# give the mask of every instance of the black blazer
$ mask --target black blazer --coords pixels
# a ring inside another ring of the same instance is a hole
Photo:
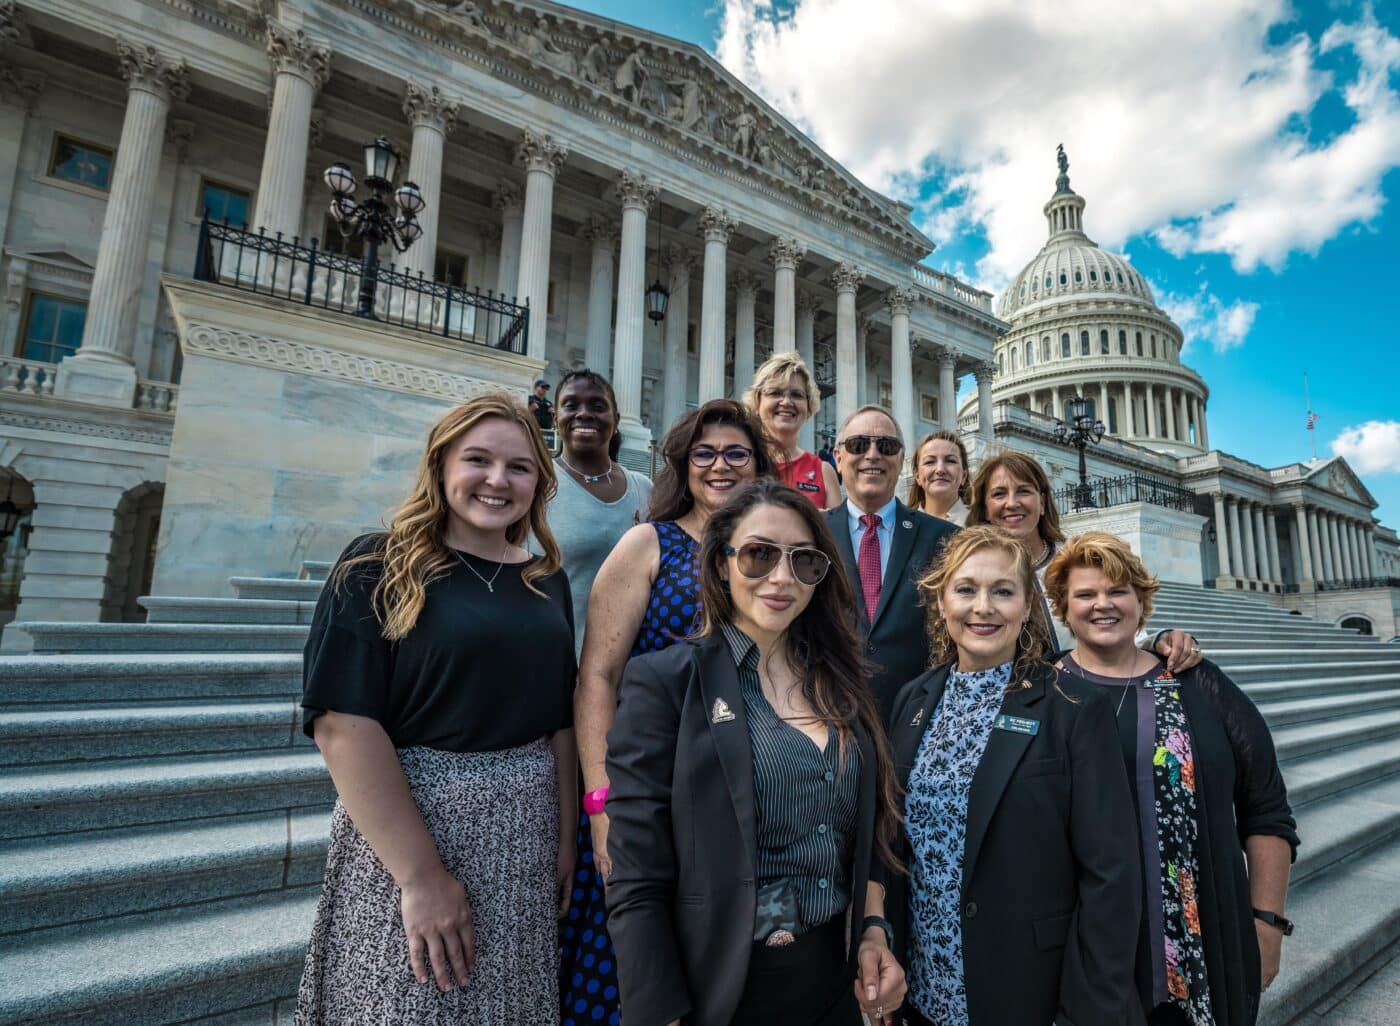
[[[855,594],[858,628],[867,641],[866,656],[874,664],[870,682],[883,717],[887,718],[899,688],[929,667],[931,660],[925,624],[925,611],[919,600],[917,580],[938,555],[944,543],[958,529],[955,525],[912,509],[896,499],[890,556],[883,578],[879,604],[873,622],[869,617],[859,576],[856,553],[851,542],[847,505],[844,501],[824,513],[835,538]]]
[[[609,842],[614,872],[607,887],[608,929],[616,951],[621,997],[628,1026],[662,1026],[685,1016],[688,1026],[727,1026],[740,1000],[749,966],[756,911],[757,826],[751,748],[738,671],[724,637],[718,634],[629,660],[619,689],[620,704],[607,740]],[[850,949],[852,978],[870,868],[876,801],[876,761],[870,737],[857,730],[861,767],[853,875]]]
[[[1006,694],[1000,713],[1038,724],[1035,734],[994,728],[973,780],[968,807],[961,896],[964,970],[970,1026],[1141,1026],[1145,1019],[1133,982],[1142,896],[1136,818],[1111,706],[1104,694],[1067,675],[1044,666],[1030,677],[1029,686]],[[928,723],[942,697],[950,668],[946,664],[923,673],[899,692],[888,726],[898,781],[906,786]],[[887,887],[886,914],[894,927],[897,959],[907,967],[909,934],[908,876],[879,872]],[[897,853],[908,866],[913,855],[903,831]]]

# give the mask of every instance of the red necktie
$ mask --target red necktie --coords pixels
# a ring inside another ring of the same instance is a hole
[[[861,537],[858,555],[858,569],[861,586],[869,619],[873,622],[878,607],[881,590],[881,561],[878,529],[881,523],[881,517],[874,513],[861,515],[859,519],[865,529]]]

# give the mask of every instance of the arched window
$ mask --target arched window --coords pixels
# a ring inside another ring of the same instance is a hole
[[[1096,270],[1092,269],[1089,272],[1089,281],[1097,283],[1097,275]]]
[[[1020,288],[1020,297],[1023,298],[1025,297],[1026,289],[1024,283]]]
[[[998,353],[997,358],[998,373],[1004,373],[1005,368],[1004,361],[1004,353]]]
[[[1061,358],[1068,358],[1071,354],[1071,342],[1069,333],[1063,333],[1061,337]]]
[[[1035,360],[1035,344],[1033,340],[1027,340],[1024,345],[1024,365],[1028,368],[1034,364]]]
[[[1108,355],[1110,352],[1110,339],[1108,329],[1101,329],[1100,334],[1100,351],[1101,355]]]
[[[1045,280],[1045,286],[1047,290],[1053,288],[1053,279],[1051,275],[1046,275]]]
[[[1014,348],[1010,350],[1010,367],[1013,374],[1018,368],[1018,353]]]
[[[1059,283],[1063,286],[1067,284],[1067,278],[1066,273],[1062,271],[1059,275]]]
[[[1120,270],[1117,274],[1117,280],[1120,285],[1124,284],[1123,274]]]
[[[1082,273],[1080,270],[1075,270],[1074,277],[1076,284],[1081,284],[1083,280]]]
[[[1150,356],[1155,359],[1157,355],[1157,347],[1155,334],[1150,336]]]
[[[1136,351],[1136,355],[1141,358],[1144,354],[1142,333],[1139,331],[1135,333]]]
[[[1054,411],[1053,403],[1046,403],[1043,407],[1043,414],[1048,417],[1053,417]]]
[[[1118,335],[1118,350],[1120,355],[1128,355],[1128,346],[1126,330],[1120,329]]]
[[[1041,352],[1041,362],[1048,362],[1051,358],[1051,337],[1045,336],[1042,341]]]
[[[1086,330],[1082,330],[1080,336],[1080,355],[1085,356],[1090,355],[1091,350],[1090,333]]]

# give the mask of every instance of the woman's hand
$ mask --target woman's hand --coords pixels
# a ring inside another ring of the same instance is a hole
[[[463,886],[453,875],[440,867],[423,881],[403,885],[401,889],[401,910],[408,946],[411,969],[420,985],[428,982],[430,968],[440,991],[451,991],[454,977],[459,986],[464,985],[475,957],[472,915]]]
[[[1168,672],[1175,674],[1192,668],[1201,662],[1202,656],[1200,648],[1193,636],[1181,630],[1170,630],[1161,636],[1155,647],[1155,653],[1165,660]]]
[[[1283,931],[1255,919],[1255,925],[1260,955],[1260,976],[1262,989],[1267,989],[1276,978],[1280,969]]]
[[[906,991],[905,973],[894,958],[888,947],[884,931],[873,925],[863,936],[858,951],[858,975],[855,984],[856,998],[862,1010],[877,1021],[882,1022],[902,1005]]]
[[[589,825],[592,838],[594,864],[602,880],[606,885],[612,873],[612,864],[607,852],[607,844],[609,821],[605,812],[589,816]]]

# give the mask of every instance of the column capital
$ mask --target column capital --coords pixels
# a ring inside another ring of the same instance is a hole
[[[821,307],[818,298],[806,290],[798,290],[795,299],[795,308],[798,313],[802,313],[815,315]]]
[[[938,344],[936,348],[936,355],[939,363],[940,369],[947,368],[955,370],[958,358],[960,354],[958,350],[946,344]]]
[[[323,87],[330,74],[331,51],[329,47],[313,39],[300,29],[293,30],[269,18],[266,29],[266,49],[274,74],[288,73],[297,75],[308,81],[318,90]]]
[[[196,122],[184,119],[168,118],[165,134],[165,141],[173,147],[180,158],[184,159],[190,143],[194,140],[197,129]]]
[[[46,76],[16,68],[6,67],[0,69],[0,102],[12,102],[28,111],[32,111],[47,82]]]
[[[129,89],[148,91],[169,101],[183,100],[188,96],[190,89],[188,64],[183,60],[173,62],[165,58],[152,46],[133,45],[118,39],[116,46],[120,72],[127,83]]]
[[[807,248],[796,238],[784,238],[780,237],[774,239],[769,248],[768,258],[777,270],[795,270],[805,257]]]
[[[615,187],[620,204],[624,209],[631,208],[647,211],[656,200],[658,193],[658,187],[642,173],[624,169],[618,176]]]
[[[486,221],[479,224],[479,236],[487,243],[494,246],[499,246],[502,239],[503,231],[501,224],[495,221]]]
[[[864,270],[851,262],[840,262],[833,268],[829,279],[838,294],[845,292],[854,293],[865,276]]]
[[[727,246],[731,235],[736,225],[725,210],[714,206],[706,206],[700,215],[698,223],[705,242],[721,242]]]
[[[620,237],[620,223],[615,219],[602,214],[595,213],[590,216],[583,229],[583,237],[594,244],[605,243],[610,246],[616,245]]]
[[[527,128],[523,131],[521,140],[516,149],[515,162],[529,171],[542,171],[556,177],[561,170],[569,152],[567,144],[546,133]]]
[[[746,268],[739,268],[730,277],[736,291],[736,297],[746,296],[751,300],[755,297],[762,284],[762,278],[754,272]]]
[[[986,385],[990,385],[993,379],[995,371],[995,365],[991,363],[981,363],[975,368],[974,373],[979,386]]]
[[[405,117],[412,126],[417,127],[421,125],[434,128],[445,136],[450,135],[454,127],[459,107],[458,103],[445,97],[436,85],[424,87],[409,82],[402,108]]]
[[[520,187],[512,181],[503,179],[499,183],[492,200],[493,206],[503,213],[519,213],[523,208],[523,196]]]
[[[908,316],[917,298],[916,293],[910,288],[896,286],[886,291],[884,301],[891,317],[902,314]]]
[[[673,275],[681,274],[688,277],[696,265],[696,257],[693,251],[683,246],[673,244],[668,246],[663,250],[660,263]]]
[[[7,43],[27,47],[32,44],[32,37],[23,12],[19,7],[17,0],[0,0],[0,43]]]

